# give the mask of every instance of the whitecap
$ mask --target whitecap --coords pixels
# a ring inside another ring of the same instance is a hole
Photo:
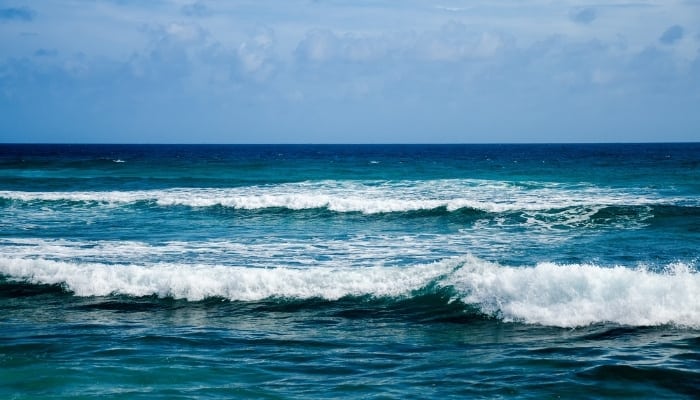
[[[686,264],[671,264],[662,272],[654,272],[647,269],[618,266],[607,267],[588,264],[559,265],[552,263],[543,263],[528,267],[505,266],[472,256],[463,256],[436,262],[404,267],[318,267],[296,268],[285,267],[255,268],[240,266],[165,263],[131,264],[80,263],[32,258],[0,258],[0,273],[12,279],[41,284],[60,284],[78,296],[103,296],[113,294],[136,296],[155,295],[197,301],[213,296],[240,301],[255,301],[272,298],[308,299],[313,298],[335,300],[348,296],[363,296],[405,298],[433,287],[446,288],[453,292],[456,300],[506,321],[562,327],[575,327],[598,323],[612,323],[634,326],[644,326],[669,324],[700,328],[700,276],[693,267]]]

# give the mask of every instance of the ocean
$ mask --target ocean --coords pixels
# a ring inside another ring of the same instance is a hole
[[[670,144],[407,145],[0,145],[0,399],[211,399],[226,398],[286,399],[561,398],[700,398],[700,143]]]

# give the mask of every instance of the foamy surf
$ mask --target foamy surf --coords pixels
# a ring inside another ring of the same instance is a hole
[[[254,301],[272,298],[306,299],[315,298],[334,300],[347,296],[360,296],[395,297],[409,294],[412,290],[419,289],[449,270],[449,264],[431,264],[408,268],[369,267],[365,268],[307,268],[301,269],[285,267],[263,268],[236,267],[215,265],[160,264],[144,265],[113,265],[98,263],[74,263],[36,259],[0,259],[0,272],[12,278],[38,284],[59,284],[79,296],[104,296],[114,294],[137,296],[153,295],[196,301],[211,297],[218,297],[238,301]]]
[[[693,267],[685,264],[670,265],[662,272],[653,272],[644,268],[608,267],[592,265],[542,263],[529,267],[504,266],[471,256],[465,256],[431,263],[405,267],[365,267],[257,268],[204,265],[171,264],[117,265],[97,263],[76,263],[38,259],[0,258],[0,273],[11,280],[40,284],[58,284],[78,296],[101,296],[116,295],[169,297],[194,301],[215,297],[236,301],[256,301],[273,298],[301,300],[317,298],[334,301],[348,296],[405,299],[429,290],[448,289],[453,295],[453,300],[477,309],[486,315],[507,321],[561,327],[574,327],[600,323],[612,323],[632,326],[671,325],[700,328],[700,276]]]
[[[529,268],[507,267],[477,260],[466,263],[442,283],[456,287],[460,300],[468,304],[477,304],[482,311],[488,314],[497,315],[507,321],[520,321],[552,326],[571,327],[607,322],[633,326],[643,326],[671,324],[693,327],[700,327],[700,276],[691,266],[684,264],[669,265],[661,272],[653,272],[648,269],[617,266],[608,268],[589,264],[559,265],[551,263],[542,263]]]

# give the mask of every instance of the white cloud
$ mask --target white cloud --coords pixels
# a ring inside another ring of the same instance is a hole
[[[296,53],[300,59],[315,62],[322,62],[330,60],[335,56],[338,50],[338,46],[339,40],[333,33],[327,30],[316,30],[308,33],[304,39],[299,44],[296,50]]]
[[[257,32],[248,39],[239,45],[236,53],[240,72],[245,75],[249,75],[258,81],[264,81],[270,77],[274,72],[276,68],[276,64],[274,52],[274,47],[275,39],[273,30],[269,28],[259,28]]]
[[[175,22],[171,22],[164,27],[163,30],[168,36],[166,40],[171,38],[182,42],[191,43],[203,41],[206,35],[206,31],[198,25]]]

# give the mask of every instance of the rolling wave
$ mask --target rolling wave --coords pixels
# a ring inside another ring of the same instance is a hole
[[[587,207],[596,212],[602,207],[621,206],[643,206],[663,204],[679,204],[697,206],[697,198],[670,198],[650,190],[636,189],[611,189],[582,184],[570,185],[551,183],[516,183],[497,181],[465,180],[437,180],[428,181],[322,181],[228,188],[176,188],[159,190],[113,191],[32,192],[24,191],[0,191],[0,199],[23,202],[72,202],[116,205],[146,202],[160,206],[221,207],[243,210],[280,209],[297,210],[324,209],[336,212],[357,212],[366,214],[408,212],[443,209],[449,212],[468,209],[494,213],[518,211],[536,211],[558,210],[576,207]]]
[[[432,181],[320,181],[226,188],[177,188],[153,190],[119,191],[68,191],[56,192],[0,191],[0,211],[12,209],[14,213],[8,218],[16,227],[48,213],[55,217],[72,213],[111,213],[115,207],[143,212],[164,210],[177,212],[190,211],[208,213],[217,218],[229,213],[286,214],[308,218],[326,218],[330,214],[354,214],[393,218],[431,218],[448,217],[450,221],[465,224],[485,224],[499,227],[520,226],[547,231],[561,229],[606,227],[620,229],[637,229],[665,220],[675,223],[679,217],[700,217],[700,201],[695,197],[669,196],[647,188],[607,188],[584,184],[574,184],[469,180],[436,180]],[[684,225],[692,224],[692,219],[685,218]]]
[[[478,310],[482,315],[506,321],[562,327],[573,327],[606,322],[634,326],[644,326],[669,324],[700,328],[700,303],[696,300],[700,289],[700,276],[693,266],[679,263],[667,266],[663,272],[653,272],[642,268],[606,267],[595,265],[542,263],[528,267],[503,266],[471,256],[463,256],[435,262],[404,267],[319,267],[301,268],[279,267],[265,268],[235,267],[219,265],[162,263],[121,265],[98,263],[80,263],[32,258],[0,258],[0,272],[6,282],[20,282],[36,285],[58,285],[77,296],[153,296],[200,301],[211,297],[243,302],[276,301],[310,301],[316,299],[327,301],[341,301],[349,299],[384,299],[395,303],[427,296],[432,299],[432,307],[444,308],[459,305],[466,314]],[[435,303],[435,296],[445,301]]]

